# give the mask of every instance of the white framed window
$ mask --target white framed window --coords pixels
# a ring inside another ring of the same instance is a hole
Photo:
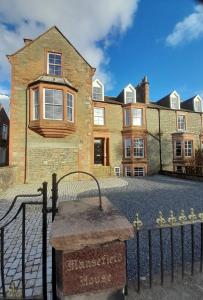
[[[142,126],[142,109],[133,108],[132,111],[132,125],[135,126]]]
[[[130,126],[130,110],[129,109],[125,109],[124,111],[125,121],[125,126]]]
[[[45,89],[43,90],[44,110],[44,117],[45,119],[58,120],[62,120],[63,118],[63,91],[61,90],[49,89]]]
[[[173,92],[170,96],[170,105],[171,109],[176,109],[176,110],[180,109],[180,96],[175,92]]]
[[[202,112],[202,101],[200,97],[198,96],[197,95],[194,99],[194,111],[197,112]]]
[[[61,76],[62,72],[61,71],[62,67],[61,69],[61,59],[62,55],[59,53],[53,53],[49,52],[48,54],[47,61],[47,73],[51,75]]]
[[[8,126],[6,124],[2,124],[2,140],[7,140],[8,138]]]
[[[104,101],[104,85],[97,79],[93,81],[92,88],[92,94],[93,100],[102,101]]]
[[[71,122],[74,122],[74,96],[72,94],[68,93],[67,94],[67,120]]]
[[[181,131],[185,131],[186,129],[186,119],[185,115],[178,115],[178,130]]]
[[[135,167],[134,170],[134,176],[145,176],[144,168],[142,167]]]
[[[104,125],[104,108],[94,107],[94,125]]]
[[[187,140],[186,142],[185,140],[185,156],[187,157],[191,157],[192,156],[193,148],[193,142],[191,140]]]
[[[135,103],[136,101],[136,89],[130,84],[124,88],[124,103],[126,104],[131,103]]]
[[[176,157],[181,157],[182,155],[182,145],[181,141],[175,141],[175,153]]]
[[[120,167],[115,167],[114,170],[115,175],[118,177],[120,177]]]
[[[132,176],[131,167],[125,167],[125,176],[129,177]]]
[[[34,89],[33,92],[33,120],[39,120],[39,89]]]
[[[134,141],[134,157],[139,158],[143,158],[144,156],[144,140],[140,138],[136,139]]]
[[[130,138],[126,138],[124,141],[125,145],[125,158],[130,158],[131,156],[131,139]]]

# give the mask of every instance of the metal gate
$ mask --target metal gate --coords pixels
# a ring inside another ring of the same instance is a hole
[[[21,255],[21,280],[22,284],[21,295],[19,295],[20,299],[29,299],[29,297],[26,298],[25,292],[26,288],[26,280],[25,275],[26,259],[25,255],[26,245],[26,211],[28,205],[35,206],[41,206],[42,210],[42,294],[39,298],[35,297],[35,299],[47,299],[47,214],[49,211],[47,207],[47,182],[43,182],[42,188],[37,189],[39,193],[35,194],[25,194],[17,195],[12,202],[9,208],[0,220],[1,223],[0,228],[0,235],[1,243],[0,241],[1,273],[1,297],[4,299],[17,299],[16,291],[14,286],[12,291],[6,287],[5,280],[6,279],[5,272],[5,250],[4,246],[5,244],[5,240],[7,237],[5,233],[5,229],[21,214],[22,218],[22,232]],[[37,200],[29,201],[23,201],[15,212],[15,205],[18,199],[23,198],[37,198],[42,196],[42,200],[36,201]],[[10,213],[12,216],[6,220]]]

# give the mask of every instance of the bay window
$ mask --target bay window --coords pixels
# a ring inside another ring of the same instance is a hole
[[[38,83],[30,86],[30,117],[29,128],[39,134],[43,136],[50,137],[64,137],[70,134],[76,130],[75,123],[75,102],[77,89],[65,85],[53,84],[49,84],[43,81]]]
[[[130,158],[131,156],[131,139],[130,138],[126,138],[124,142],[125,144],[125,158]]]
[[[134,141],[134,157],[137,158],[143,158],[144,156],[144,140],[140,138],[136,139]]]
[[[44,89],[44,115],[45,119],[58,120],[62,120],[63,118],[63,92],[62,90],[48,89]]]

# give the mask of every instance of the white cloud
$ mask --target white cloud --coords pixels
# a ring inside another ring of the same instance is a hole
[[[5,57],[6,54],[10,54],[22,47],[22,39],[25,37],[30,38],[34,38],[51,26],[56,25],[67,37],[88,61],[92,65],[98,69],[97,76],[102,77],[106,82],[110,81],[107,65],[105,64],[106,56],[105,49],[107,45],[111,44],[111,40],[126,31],[132,23],[134,14],[136,11],[139,0],[77,0],[60,0],[56,1],[52,0],[18,0],[15,4],[15,9],[13,0],[1,1],[0,24],[1,47],[0,48],[0,82],[9,78],[9,70],[8,63]],[[13,24],[15,27],[15,31],[11,31],[5,24]],[[104,46],[98,46],[98,41],[105,41]]]
[[[180,44],[184,42],[189,42],[198,38],[202,35],[203,35],[203,7],[202,5],[198,5],[194,7],[194,12],[181,21],[176,24],[172,33],[167,36],[166,40],[167,44],[171,46],[175,46]]]

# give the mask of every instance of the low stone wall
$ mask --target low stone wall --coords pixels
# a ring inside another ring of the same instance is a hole
[[[203,179],[203,176],[193,175],[188,175],[184,173],[179,173],[168,171],[160,171],[159,174],[168,176],[178,178],[190,180],[197,181],[201,181],[202,183]]]
[[[0,167],[0,192],[4,191],[5,190],[16,182],[16,167],[11,167],[8,166],[4,167]]]

